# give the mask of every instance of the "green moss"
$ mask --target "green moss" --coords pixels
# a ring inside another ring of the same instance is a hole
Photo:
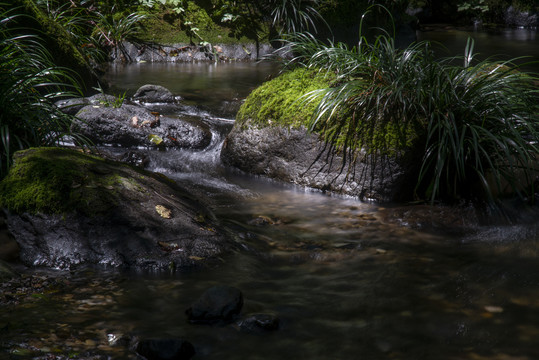
[[[26,16],[17,17],[18,26],[26,32],[30,31],[40,36],[44,41],[47,48],[53,57],[55,64],[71,69],[78,77],[82,86],[88,89],[97,81],[92,71],[90,66],[80,51],[74,44],[70,35],[63,27],[49,18],[36,4],[34,0],[6,0],[8,5],[13,8],[17,8],[17,12]]]
[[[236,122],[242,127],[248,119],[251,124],[263,127],[268,126],[285,126],[298,127],[302,125],[306,125],[311,118],[318,104],[315,102],[306,101],[305,95],[312,91],[329,87],[334,78],[326,73],[310,69],[300,68],[284,73],[278,77],[263,84],[249,95],[237,114]]]
[[[141,40],[154,42],[161,44],[169,44],[188,43],[191,41],[198,43],[199,39],[189,37],[186,31],[182,30],[180,20],[172,22],[166,20],[161,16],[155,16],[145,19],[142,23],[144,31],[141,32],[139,36]],[[208,28],[200,28],[198,33],[202,39],[213,44],[243,44],[252,43],[252,40],[245,37],[238,39],[230,35],[230,30],[215,24]]]
[[[244,128],[249,121],[249,126],[265,127],[270,126],[298,127],[307,125],[311,120],[319,102],[307,100],[306,94],[315,90],[331,87],[335,80],[333,76],[323,71],[302,68],[298,68],[290,72],[286,72],[274,79],[263,84],[249,95],[237,114],[235,125]],[[354,149],[362,148],[391,154],[397,151],[412,145],[416,138],[414,129],[409,128],[403,129],[399,128],[393,123],[379,123],[375,125],[362,122],[357,114],[354,121],[350,109],[343,109],[336,115],[343,129],[338,137],[333,138],[330,131],[325,139],[335,145],[338,149],[344,147]],[[354,132],[350,133],[351,125]],[[360,124],[351,123],[355,121]],[[372,131],[372,136],[368,135]]]
[[[117,199],[116,189],[122,185],[122,177],[116,172],[112,171],[106,160],[72,150],[57,148],[34,148],[18,152],[14,156],[15,163],[9,173],[0,183],[0,206],[17,213],[27,212],[32,213],[62,214],[77,211],[88,216],[93,216],[108,211],[116,205]]]

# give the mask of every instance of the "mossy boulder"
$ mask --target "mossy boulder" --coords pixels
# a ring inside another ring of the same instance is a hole
[[[241,107],[236,117],[236,127],[246,128],[247,124],[258,127],[277,126],[299,128],[306,125],[311,118],[318,104],[314,101],[310,101],[308,95],[312,92],[320,89],[329,87],[336,78],[327,72],[311,69],[299,68],[290,72],[286,72],[275,78],[266,82],[252,92]]]
[[[82,53],[74,44],[69,33],[61,26],[49,18],[36,4],[34,0],[6,0],[5,2],[9,8],[17,8],[17,13],[25,15],[17,18],[16,21],[18,29],[24,29],[25,33],[31,32],[39,36],[44,42],[45,46],[52,56],[56,65],[64,67],[73,70],[85,90],[90,90],[97,82],[97,77],[89,63]]]
[[[384,155],[363,149],[356,149],[343,154],[338,145],[330,145],[315,131],[309,132],[306,127],[319,103],[308,100],[313,91],[331,86],[335,79],[324,71],[305,69],[295,69],[265,83],[251,93],[238,112],[235,125],[225,141],[220,155],[225,164],[236,167],[246,172],[335,193],[340,193],[383,202],[408,200],[412,197],[417,171],[417,161],[415,165],[410,153]],[[391,135],[387,129],[380,131],[380,138],[386,138]]]
[[[0,184],[0,206],[6,210],[8,228],[20,246],[20,256],[22,261],[29,265],[41,265],[60,268],[67,268],[80,263],[87,263],[155,270],[183,269],[207,264],[230,248],[230,243],[225,239],[211,213],[171,180],[159,174],[149,172],[121,163],[107,160],[78,151],[58,148],[33,148],[15,154],[13,167]]]

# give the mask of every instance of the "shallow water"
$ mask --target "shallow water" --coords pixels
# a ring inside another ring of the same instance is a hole
[[[43,272],[56,279],[46,290],[18,300],[0,309],[0,357],[93,358],[129,359],[135,357],[128,344],[135,337],[184,337],[194,344],[197,352],[196,359],[329,359],[539,359],[539,228],[537,211],[528,212],[516,223],[478,225],[469,212],[455,213],[444,209],[415,206],[380,206],[249,176],[223,166],[219,159],[220,146],[233,121],[232,111],[249,91],[277,69],[269,65],[242,64],[139,64],[115,68],[109,75],[113,90],[131,93],[144,83],[158,83],[183,98],[186,106],[176,115],[197,117],[211,126],[214,137],[212,144],[202,151],[148,151],[151,160],[149,168],[165,173],[203,199],[224,225],[233,232],[239,245],[238,250],[222,257],[221,264],[213,268],[181,274],[143,274],[91,268],[62,272]],[[270,313],[280,317],[279,331],[256,335],[241,332],[237,325],[209,326],[188,324],[184,312],[203,291],[215,284],[226,284],[240,288],[246,300],[242,314]],[[31,285],[39,288],[48,278],[34,277]],[[427,220],[432,211],[440,222]]]

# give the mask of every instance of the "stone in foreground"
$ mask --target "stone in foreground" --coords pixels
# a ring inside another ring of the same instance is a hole
[[[129,165],[92,156],[73,150],[54,148],[27,149],[14,155],[15,164],[9,174],[0,184],[0,206],[6,210],[8,228],[20,246],[20,259],[28,265],[38,265],[56,268],[68,268],[78,264],[96,264],[147,270],[178,270],[206,265],[230,248],[231,244],[221,233],[211,214],[176,183],[162,175],[142,170]]]

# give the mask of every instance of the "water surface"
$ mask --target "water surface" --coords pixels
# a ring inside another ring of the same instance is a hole
[[[147,151],[151,160],[149,168],[166,174],[199,196],[234,235],[239,245],[238,250],[224,256],[220,265],[210,269],[181,274],[143,274],[91,268],[55,273],[57,281],[43,294],[38,292],[0,310],[0,353],[47,359],[74,357],[90,358],[135,359],[128,343],[135,337],[184,337],[194,344],[197,352],[196,359],[448,359],[539,359],[539,239],[537,211],[526,213],[516,223],[476,222],[471,211],[456,212],[447,209],[400,205],[380,206],[351,198],[325,195],[319,192],[246,175],[223,166],[219,158],[220,147],[233,122],[233,111],[250,90],[276,71],[270,64],[138,64],[113,68],[108,77],[113,90],[131,94],[140,86],[147,83],[163,85],[182,98],[186,106],[175,115],[195,117],[211,126],[214,139],[209,147],[201,151]],[[245,299],[243,314],[270,313],[280,317],[280,330],[265,334],[250,334],[240,331],[238,326],[205,326],[188,324],[184,312],[205,289],[218,283],[241,288]],[[47,278],[32,278],[32,286],[37,286]],[[435,222],[428,216],[433,211]]]

